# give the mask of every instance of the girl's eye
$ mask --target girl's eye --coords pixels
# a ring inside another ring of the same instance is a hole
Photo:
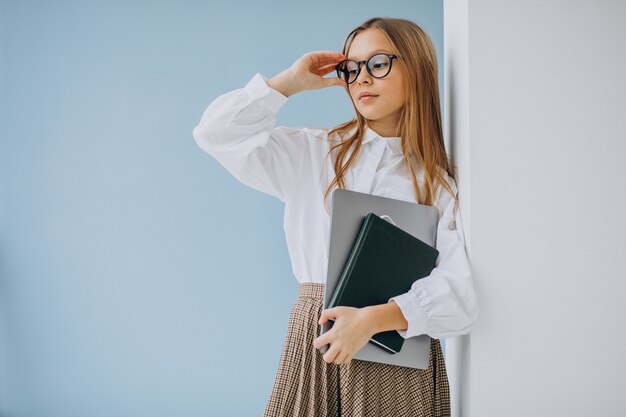
[[[389,64],[386,62],[377,62],[372,65],[372,69],[379,69],[384,68]]]

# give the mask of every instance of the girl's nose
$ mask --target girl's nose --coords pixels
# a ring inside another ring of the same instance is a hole
[[[363,65],[359,74],[356,80],[355,80],[357,84],[361,84],[366,81],[370,84],[372,80],[370,75],[367,70],[366,71],[365,65]]]

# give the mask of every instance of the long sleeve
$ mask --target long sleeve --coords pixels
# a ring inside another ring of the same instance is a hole
[[[263,75],[257,72],[245,87],[231,91],[216,98],[205,110],[198,125],[193,129],[193,137],[200,148],[212,156],[237,179],[244,184],[278,198],[283,202],[287,201],[296,187],[306,147],[306,136],[301,129],[276,126],[276,113],[288,100],[286,96],[268,86]]]
[[[454,214],[454,200],[447,190],[441,189],[441,207],[445,207],[438,223],[436,246],[439,252],[435,267],[429,276],[416,281],[408,292],[391,298],[397,303],[408,323],[408,329],[397,331],[404,339],[423,334],[436,339],[448,338],[469,333],[471,327],[478,317],[478,308],[469,261],[466,254],[462,224],[459,210]],[[452,179],[448,178],[454,192],[456,193],[456,185]]]

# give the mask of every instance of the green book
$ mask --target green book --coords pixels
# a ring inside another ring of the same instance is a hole
[[[408,291],[416,280],[429,276],[435,267],[439,251],[433,247],[373,213],[366,215],[338,281],[327,308],[338,306],[348,306],[360,308],[372,305],[386,304],[390,298]],[[396,330],[375,333],[370,342],[390,353],[399,353],[405,340]]]

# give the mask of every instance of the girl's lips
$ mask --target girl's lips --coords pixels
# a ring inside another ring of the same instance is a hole
[[[359,99],[361,101],[366,102],[370,101],[375,98],[379,96],[375,95],[366,95],[368,96],[364,96]]]

